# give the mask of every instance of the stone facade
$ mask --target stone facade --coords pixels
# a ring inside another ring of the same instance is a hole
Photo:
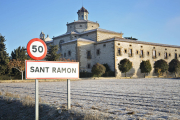
[[[117,38],[113,39],[115,40],[115,66],[116,76],[120,77],[124,77],[124,74],[121,74],[121,73],[118,68],[118,64],[121,60],[125,58],[129,59],[132,63],[133,64],[133,68],[127,73],[127,76],[138,77],[143,77],[144,74],[142,74],[139,68],[142,61],[143,60],[149,60],[151,64],[152,68],[156,60],[164,59],[168,64],[172,59],[177,58],[179,61],[180,59],[180,46],[171,46],[162,44],[158,44],[145,42],[140,42],[132,40],[125,40]],[[149,75],[152,76],[156,75],[155,73],[154,75],[154,70],[153,68]],[[118,50],[120,50],[120,54],[119,55]],[[126,42],[127,41],[129,42]],[[130,52],[131,51],[133,52]]]
[[[149,60],[153,68],[154,62],[160,59],[163,59],[169,63],[172,59],[176,58],[180,61],[180,46],[177,46],[161,44],[145,42],[135,40],[125,39],[122,37],[123,33],[120,33],[99,28],[99,23],[90,21],[88,20],[88,16],[89,12],[83,7],[78,11],[78,20],[71,23],[67,23],[67,31],[65,34],[57,36],[58,37],[53,37],[53,45],[59,45],[59,50],[58,52],[62,54],[61,58],[72,59],[78,61],[80,66],[80,71],[86,71],[90,72],[93,65],[97,63],[104,64],[108,64],[111,70],[115,72],[116,77],[124,77],[124,74],[121,73],[118,68],[118,64],[122,59],[126,58],[130,60],[133,64],[133,68],[127,73],[127,76],[134,77],[141,77],[145,76],[141,72],[139,68],[142,60]],[[154,76],[154,68],[149,75]]]

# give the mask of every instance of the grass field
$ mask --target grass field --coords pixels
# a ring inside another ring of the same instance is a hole
[[[94,80],[88,80],[71,81],[71,90],[72,110],[78,112],[76,113],[96,114],[95,116],[105,116],[105,118],[118,119],[171,119],[173,120],[180,119],[180,80],[178,79],[149,78],[145,79],[116,79]],[[65,80],[60,82],[39,82],[39,94],[42,101],[46,101],[49,105],[62,108],[66,108],[67,100],[66,96],[67,92],[67,84]],[[12,94],[18,94],[20,97],[29,96],[34,99],[35,86],[33,81],[29,83],[0,83],[0,90],[2,95],[7,91]]]

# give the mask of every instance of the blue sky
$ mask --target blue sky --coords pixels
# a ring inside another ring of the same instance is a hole
[[[136,38],[140,41],[145,41],[150,42],[167,44],[176,45],[180,45],[180,0],[83,0],[83,6],[89,11],[89,15],[88,19],[92,21],[96,21],[100,24],[100,28],[124,33],[123,37],[129,37],[131,36]],[[6,41],[6,45],[7,51],[10,55],[12,51],[20,46],[26,47],[28,41],[34,38],[39,38],[40,32],[43,31],[46,35],[49,34],[50,38],[66,33],[66,26],[67,22],[72,22],[78,19],[77,12],[82,6],[82,0],[0,0],[0,33],[5,37]]]

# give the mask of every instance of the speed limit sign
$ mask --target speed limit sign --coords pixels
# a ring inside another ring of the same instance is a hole
[[[30,57],[35,60],[40,60],[44,58],[46,56],[47,52],[47,48],[46,43],[42,40],[38,38],[33,38],[35,39],[32,39],[28,42],[27,47],[27,52]]]

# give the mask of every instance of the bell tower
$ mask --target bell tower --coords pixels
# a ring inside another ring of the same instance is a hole
[[[45,40],[45,35],[42,30],[40,34],[40,39]]]
[[[88,20],[88,16],[89,12],[83,7],[79,10],[78,9],[77,15],[78,13],[78,20]]]

